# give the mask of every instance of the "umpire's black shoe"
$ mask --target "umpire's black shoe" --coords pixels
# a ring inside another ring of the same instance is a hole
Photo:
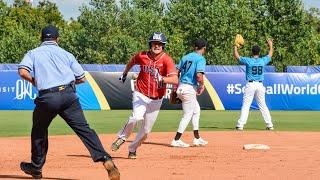
[[[107,159],[104,163],[103,161],[103,164],[108,173],[109,179],[112,180],[120,180],[120,175],[119,171],[111,159],[108,160]]]
[[[32,163],[21,162],[20,165],[21,170],[25,172],[25,173],[30,175],[34,178],[37,179],[41,179],[42,177],[42,170],[32,165]]]

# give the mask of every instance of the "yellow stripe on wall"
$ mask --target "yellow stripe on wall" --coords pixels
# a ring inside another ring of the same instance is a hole
[[[207,91],[214,105],[216,110],[225,110],[225,109],[222,103],[220,98],[212,85],[206,77],[204,75],[204,84]]]
[[[97,99],[100,106],[101,110],[110,110],[110,107],[107,101],[107,100],[102,92],[100,88],[94,79],[91,75],[90,73],[86,72],[85,71],[85,76],[88,81],[88,82],[92,88]]]

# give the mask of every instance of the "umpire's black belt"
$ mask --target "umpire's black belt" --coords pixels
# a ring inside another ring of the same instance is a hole
[[[73,84],[71,83],[72,84],[62,85],[58,86],[47,89],[41,90],[39,91],[39,95],[42,95],[47,93],[51,93],[58,92],[66,90],[70,88],[73,88]]]
[[[250,80],[247,82],[260,82],[261,83],[263,81],[258,81]]]

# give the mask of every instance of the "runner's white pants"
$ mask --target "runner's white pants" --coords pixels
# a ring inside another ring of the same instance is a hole
[[[257,82],[253,81],[255,82],[247,82],[246,86],[245,86],[243,98],[243,103],[242,105],[240,119],[238,120],[237,127],[242,127],[246,124],[248,117],[251,104],[253,100],[253,98],[255,98],[259,108],[267,127],[273,127],[273,126],[270,113],[265,101],[265,88],[261,82]]]
[[[133,91],[133,98],[132,102],[133,106],[132,114],[129,118],[126,124],[118,133],[118,137],[126,140],[131,134],[135,126],[138,121],[141,121],[141,125],[134,140],[129,146],[129,151],[131,152],[135,152],[138,147],[146,140],[147,136],[151,131],[154,124],[156,120],[162,103],[162,99],[156,100],[151,99],[137,91]]]
[[[180,83],[177,89],[177,97],[181,99],[182,103],[183,112],[183,116],[181,120],[179,125],[178,130],[179,133],[183,133],[191,120],[192,120],[193,131],[194,130],[199,130],[200,109],[199,102],[198,104],[196,92],[197,91],[196,87],[189,84],[186,84]]]

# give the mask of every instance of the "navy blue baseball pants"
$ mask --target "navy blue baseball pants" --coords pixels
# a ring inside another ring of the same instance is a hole
[[[53,119],[58,115],[62,117],[66,122],[80,138],[90,153],[92,158],[94,162],[105,161],[112,158],[104,149],[95,131],[89,127],[84,115],[78,98],[75,92],[75,86],[70,86],[60,91],[44,93],[43,94],[39,92],[39,96],[35,100],[35,104],[36,106],[33,112],[33,124],[31,136],[32,152],[32,164],[41,169],[45,162],[48,149],[48,128]]]

